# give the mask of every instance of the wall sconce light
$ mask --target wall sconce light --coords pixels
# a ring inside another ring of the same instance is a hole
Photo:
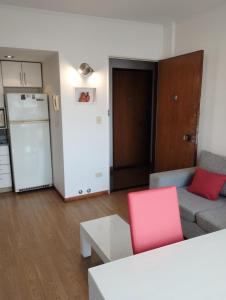
[[[81,75],[86,76],[90,75],[95,71],[88,65],[90,64],[84,63],[82,63],[79,68],[78,71]]]

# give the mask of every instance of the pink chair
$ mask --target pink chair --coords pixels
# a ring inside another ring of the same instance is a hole
[[[162,188],[154,189],[136,192],[132,192],[128,194],[128,200],[130,224],[133,250],[134,254],[135,254],[175,243],[183,240],[183,236],[180,218],[179,208],[176,187],[166,187]]]

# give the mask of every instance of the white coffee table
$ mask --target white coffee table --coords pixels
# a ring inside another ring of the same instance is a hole
[[[133,255],[132,247],[131,242],[130,229],[129,225],[121,218],[117,215],[113,215],[105,217],[96,219],[80,223],[80,235],[81,253],[83,257],[91,257],[91,249],[93,248],[98,255],[104,263],[127,257]]]

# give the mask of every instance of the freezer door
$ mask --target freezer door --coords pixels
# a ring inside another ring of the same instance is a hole
[[[11,153],[12,157],[13,173],[15,191],[17,192],[30,189],[41,188],[52,184],[52,175],[51,154],[50,143],[49,122],[34,122],[32,123],[10,124]]]
[[[44,120],[48,120],[49,118],[48,105],[47,95],[45,94],[21,94],[17,93],[19,94],[7,94],[6,97],[6,102],[9,122],[16,121],[23,121]]]

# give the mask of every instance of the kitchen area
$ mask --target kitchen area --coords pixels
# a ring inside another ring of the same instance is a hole
[[[59,135],[60,127],[60,87],[59,74],[55,73],[56,69],[59,68],[59,61],[58,54],[39,50],[0,48],[0,193],[11,192],[23,192],[51,187],[54,183],[54,164],[57,154],[57,139],[52,140]],[[51,72],[55,72],[53,77]]]
[[[12,176],[9,151],[8,128],[7,123],[5,106],[4,99],[4,92],[3,85],[2,72],[0,72],[0,192],[7,192],[12,190]]]

